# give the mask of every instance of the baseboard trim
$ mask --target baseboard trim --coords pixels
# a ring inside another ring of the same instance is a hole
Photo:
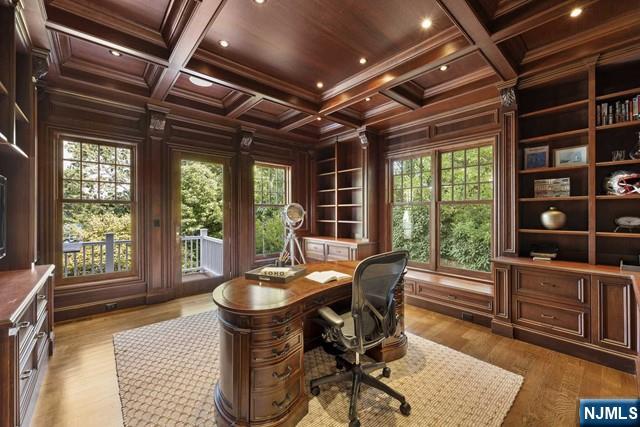
[[[615,369],[633,374],[636,373],[636,357],[633,355],[621,353],[595,346],[591,344],[571,341],[552,335],[515,325],[513,325],[514,338],[556,351],[607,366]]]
[[[423,308],[463,320],[469,321],[476,324],[486,327],[491,327],[492,316],[487,314],[465,308],[461,308],[439,302],[440,301],[431,300],[411,295],[405,295],[405,302],[408,304]],[[469,320],[463,318],[463,314],[470,315],[473,317]]]
[[[493,333],[499,335],[510,338],[514,338],[514,329],[512,324],[503,322],[494,318],[491,322],[491,329]]]

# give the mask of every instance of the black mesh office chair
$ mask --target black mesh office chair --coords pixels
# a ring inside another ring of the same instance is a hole
[[[405,271],[409,253],[405,251],[395,251],[370,257],[360,262],[355,271],[353,279],[351,311],[340,315],[329,307],[323,307],[318,311],[326,326],[323,336],[325,340],[342,351],[355,351],[355,363],[351,363],[340,356],[336,356],[336,367],[340,370],[346,368],[346,370],[311,381],[311,393],[316,396],[320,394],[320,385],[351,380],[352,384],[349,414],[350,427],[356,427],[360,425],[357,414],[357,402],[360,389],[362,383],[382,391],[399,401],[401,414],[409,416],[411,409],[404,396],[369,374],[381,368],[384,377],[389,378],[391,371],[384,362],[360,365],[360,356],[365,354],[366,350],[379,344],[385,339],[395,333],[398,321],[395,309],[394,290],[401,281]]]

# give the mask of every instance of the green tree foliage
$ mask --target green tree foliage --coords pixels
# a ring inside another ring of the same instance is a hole
[[[469,204],[465,205],[442,205],[440,219],[440,259],[444,266],[488,272],[490,270],[492,210],[490,204]]]
[[[401,249],[405,249],[409,251],[411,260],[418,262],[428,262],[430,253],[429,222],[430,220],[428,207],[424,206],[394,206],[392,213],[392,246],[394,250]]]
[[[181,211],[181,234],[186,235],[198,235],[200,228],[207,228],[209,236],[223,239],[223,166],[216,163],[183,160],[181,166],[181,194],[182,198]]]
[[[281,212],[282,208],[262,207],[256,208],[256,221],[255,238],[256,254],[265,256],[281,252],[284,242],[284,227]]]
[[[64,240],[88,242],[93,241],[104,241],[106,233],[114,233],[115,240],[131,240],[131,215],[130,206],[126,204],[92,203],[65,203],[63,207],[63,230]]]

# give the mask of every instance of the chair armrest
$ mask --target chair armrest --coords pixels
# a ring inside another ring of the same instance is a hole
[[[327,306],[324,306],[318,310],[319,315],[333,327],[342,328],[344,325],[344,321],[334,310]]]

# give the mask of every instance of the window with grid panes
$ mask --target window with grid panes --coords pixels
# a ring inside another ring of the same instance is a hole
[[[494,189],[493,150],[492,144],[440,153],[440,177],[439,224],[439,265],[448,268],[486,272],[490,271],[493,194]]]
[[[415,158],[396,160],[392,162],[392,185],[393,189],[391,213],[392,219],[392,250],[405,249],[409,251],[411,261],[422,263],[430,262],[430,207],[432,196],[432,173],[431,156],[424,156]]]
[[[62,140],[61,176],[62,250],[62,273],[64,277],[74,277],[108,273],[126,272],[132,269],[134,241],[132,233],[134,204],[133,193],[133,148],[124,145],[67,140]]]
[[[282,210],[288,202],[288,171],[286,167],[262,164],[255,164],[254,169],[254,203],[255,225],[255,254],[260,257],[268,257],[276,255],[282,250],[284,242],[284,227],[282,217]]]

